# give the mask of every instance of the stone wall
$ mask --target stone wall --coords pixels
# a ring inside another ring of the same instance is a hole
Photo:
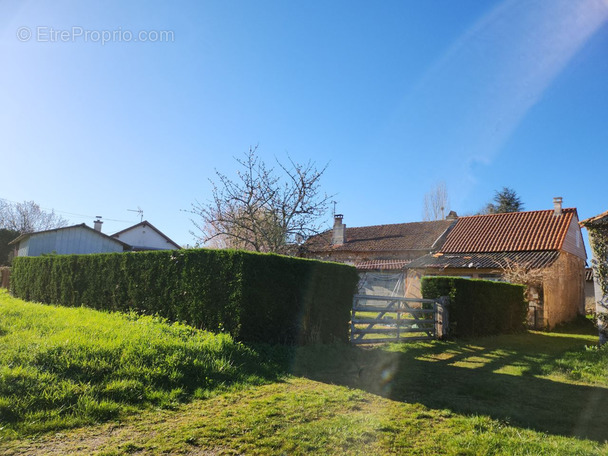
[[[562,252],[553,265],[548,269],[543,283],[544,301],[544,326],[551,328],[560,323],[570,321],[580,314],[584,314],[585,293],[584,289],[585,285],[585,280],[584,276],[585,264],[584,260],[566,252]]]
[[[585,281],[584,276],[585,260],[563,251],[552,266],[546,270],[546,276],[540,289],[532,288],[528,290],[527,298],[530,304],[528,323],[531,328],[542,329],[547,327],[551,328],[558,324],[572,320],[579,314],[585,314]],[[407,270],[405,289],[406,297],[421,298],[420,284],[422,277],[437,275],[466,277],[478,279],[486,279],[492,276],[501,275],[502,271],[495,269],[475,269],[462,268],[439,270],[435,269],[415,270]]]

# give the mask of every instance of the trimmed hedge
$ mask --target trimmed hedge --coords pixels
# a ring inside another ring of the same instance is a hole
[[[453,277],[438,277],[434,276],[422,278],[422,294],[424,298],[434,299],[443,296],[449,296],[449,335],[456,337],[475,337],[522,331],[525,327],[528,305],[524,297],[524,286],[501,282]]]
[[[239,341],[298,344],[320,342],[347,341],[351,306],[358,280],[356,269],[346,265],[267,254],[227,250],[193,249],[189,250],[80,255],[53,255],[38,257],[17,257],[14,261],[10,287],[14,295],[26,300],[69,306],[82,306],[111,311],[134,311],[144,314],[153,314],[211,331],[227,331]]]

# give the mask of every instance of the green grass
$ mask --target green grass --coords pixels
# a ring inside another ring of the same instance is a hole
[[[558,332],[534,332],[465,341],[419,343],[362,348],[339,345],[300,347],[261,346],[245,347],[222,335],[217,336],[148,318],[105,314],[83,309],[66,309],[23,303],[4,294],[0,296],[0,354],[3,370],[31,372],[32,383],[1,383],[0,396],[4,409],[11,411],[13,400],[24,401],[19,413],[2,422],[0,454],[90,454],[107,455],[148,454],[322,454],[512,455],[585,455],[608,454],[608,350],[587,348],[597,340],[592,328],[586,325],[563,328]],[[73,404],[91,400],[92,407],[62,406],[51,401],[41,416],[42,385],[58,397],[66,389]],[[60,346],[64,356],[46,356],[57,351]],[[144,362],[135,361],[143,354],[150,353]],[[98,406],[106,401],[109,412]],[[45,375],[57,376],[52,383]],[[102,370],[103,362],[113,367]],[[47,363],[31,362],[43,358]]]
[[[28,303],[12,298],[4,291],[0,291],[0,406],[1,438],[69,427],[120,418],[126,413],[142,407],[172,407],[183,401],[212,394],[217,390],[239,383],[259,383],[266,374],[273,376],[272,370],[266,369],[254,351],[233,341],[228,334],[215,335],[178,324],[170,324],[158,318],[105,313],[83,308],[66,308]]]

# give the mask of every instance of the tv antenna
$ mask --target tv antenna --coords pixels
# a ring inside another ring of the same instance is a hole
[[[140,222],[144,221],[143,220],[143,210],[138,206],[139,207],[135,210],[129,209],[126,210],[132,212],[137,212],[139,214],[140,218]]]
[[[333,214],[332,214],[335,218],[336,213],[336,209],[337,201],[331,201],[332,204],[333,202]]]

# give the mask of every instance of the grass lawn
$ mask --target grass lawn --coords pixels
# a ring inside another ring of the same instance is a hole
[[[608,454],[608,350],[585,349],[597,341],[592,328],[582,325],[551,333],[539,332],[455,342],[428,342],[364,348],[336,345],[297,348],[258,346],[246,347],[223,335],[217,336],[152,319],[24,303],[0,292],[0,454],[100,454],[109,455],[144,454],[465,454]]]

